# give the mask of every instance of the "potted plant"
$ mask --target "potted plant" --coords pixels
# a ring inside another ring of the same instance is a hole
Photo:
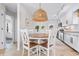
[[[41,29],[44,29],[44,26],[41,26]]]
[[[39,29],[39,25],[38,25],[36,27],[35,25],[35,29],[37,30],[38,33]]]

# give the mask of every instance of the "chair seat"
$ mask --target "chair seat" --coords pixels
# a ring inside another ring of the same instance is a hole
[[[37,45],[38,45],[38,43],[32,42],[30,42],[29,47],[31,48]]]
[[[43,42],[45,43],[41,43],[40,45],[47,48],[48,46],[48,42]]]

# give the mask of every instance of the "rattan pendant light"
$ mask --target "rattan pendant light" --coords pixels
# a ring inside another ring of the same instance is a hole
[[[38,9],[34,12],[32,20],[38,22],[44,22],[48,20],[47,14],[46,11],[41,8],[41,4],[39,4],[39,9]]]

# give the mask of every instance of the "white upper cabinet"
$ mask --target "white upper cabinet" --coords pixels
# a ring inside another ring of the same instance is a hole
[[[76,3],[72,4],[72,10],[73,12],[77,10],[78,8],[79,10],[79,3]]]
[[[72,15],[73,19],[71,20],[73,20],[73,24],[79,24],[79,18],[75,13],[76,10],[79,9],[79,4],[73,4],[72,7],[73,7],[72,10],[73,14]]]

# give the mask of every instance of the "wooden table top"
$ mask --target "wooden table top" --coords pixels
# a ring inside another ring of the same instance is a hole
[[[47,39],[48,38],[48,34],[44,33],[33,33],[32,35],[31,33],[31,38],[33,38],[36,39],[34,38],[39,39],[37,38]],[[31,41],[30,42],[30,48],[34,46],[39,45],[47,48],[48,42],[46,40],[44,43],[40,43],[36,42],[38,43]],[[31,40],[31,39],[30,38],[30,40]]]
[[[48,38],[48,34],[44,33],[35,33],[30,35],[32,36],[30,37],[35,38]]]

